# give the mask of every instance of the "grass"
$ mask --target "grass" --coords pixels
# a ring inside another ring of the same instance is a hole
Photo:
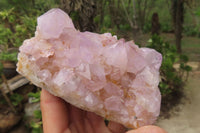
[[[200,38],[196,37],[193,37],[183,36],[182,41],[182,50],[183,54],[185,54],[189,57],[190,61],[198,61],[199,63],[200,59]],[[161,36],[167,41],[168,41],[172,44],[175,44],[175,38],[173,34],[162,34]]]
[[[183,36],[182,43],[182,52],[188,56],[191,62],[192,61],[196,61],[200,62],[200,38],[196,37],[193,37]]]

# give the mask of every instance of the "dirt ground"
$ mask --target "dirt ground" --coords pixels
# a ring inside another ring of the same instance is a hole
[[[200,65],[198,65],[198,69],[196,66],[197,65],[193,65],[194,68],[196,68],[190,75],[186,85],[184,89],[184,91],[186,98],[183,99],[182,104],[180,104],[171,111],[171,117],[167,119],[159,119],[157,123],[155,124],[157,125],[164,129],[169,133],[200,133],[200,123],[199,125],[200,118],[200,114],[199,116],[200,110],[200,69],[199,71]],[[195,63],[198,64],[200,64],[200,63]]]

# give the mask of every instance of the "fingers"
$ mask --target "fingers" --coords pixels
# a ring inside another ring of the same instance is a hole
[[[87,112],[87,118],[90,123],[89,123],[93,129],[93,133],[111,133],[105,124],[105,123],[103,118],[99,116],[94,113],[91,112]]]
[[[125,133],[126,129],[124,126],[118,123],[110,121],[108,125],[109,130],[113,133]]]
[[[168,133],[159,127],[155,126],[145,126],[140,128],[139,128],[135,130],[132,130],[126,133]]]
[[[52,95],[48,92],[46,90],[42,90],[41,97],[41,107],[42,115],[43,125],[43,129],[44,133],[62,133],[60,132],[70,133],[70,131],[66,129],[68,129],[68,110],[65,102],[59,98]]]
[[[108,129],[106,126],[103,119],[95,114],[90,112],[85,113],[85,112],[75,107],[70,107],[68,110],[67,104],[64,101],[59,98],[52,95],[45,90],[42,90],[41,97],[41,108],[42,112],[43,128],[44,133],[72,133],[72,131],[81,132],[85,132],[90,133],[88,132],[103,133],[123,133],[125,132],[125,128],[121,125],[113,122],[109,122]],[[130,131],[126,133],[167,133],[167,132],[160,128],[155,126],[145,126],[138,129]],[[74,123],[70,125],[69,126],[69,122]],[[70,116],[68,116],[69,112],[70,108]]]
[[[70,123],[69,127],[72,133],[103,133],[110,133],[106,126],[105,126],[103,118],[91,112],[87,112],[77,108],[71,105],[70,108]]]
[[[69,115],[70,120],[70,124],[73,124],[71,125],[69,126],[72,127],[76,128],[77,132],[80,133],[85,133],[84,120],[85,112],[82,110],[77,108],[77,107],[70,105],[69,109],[70,111],[69,110],[70,116]],[[72,131],[73,133],[74,131],[74,130],[70,128]]]
[[[84,121],[84,125],[86,133],[96,133],[93,128],[91,124],[91,123],[87,117],[85,117]]]
[[[126,128],[120,124],[110,121],[107,128],[107,126],[106,126],[103,118],[99,116],[94,113],[90,112],[87,112],[87,117],[89,121],[93,128],[94,133],[125,133],[125,130]]]

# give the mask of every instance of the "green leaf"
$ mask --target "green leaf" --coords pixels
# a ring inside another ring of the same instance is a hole
[[[40,122],[35,123],[37,122],[31,122],[31,124],[30,124],[32,128],[40,128],[42,124],[41,120]]]
[[[152,39],[149,39],[148,42],[151,43],[153,42]]]
[[[28,95],[29,97],[40,98],[40,93],[42,92],[39,91],[35,93],[32,92],[28,93]]]
[[[33,128],[31,132],[32,133],[43,133],[42,127],[40,128]]]
[[[189,61],[189,58],[185,55],[180,55],[180,60],[185,63]]]
[[[167,89],[169,87],[166,83],[162,82],[159,84],[159,87],[163,89]]]
[[[16,19],[14,15],[10,15],[9,17],[8,15],[8,20],[10,23],[14,23],[15,19]]]
[[[23,99],[23,96],[19,94],[15,93],[14,94],[10,96],[11,101],[14,106],[16,106],[20,104]]]
[[[185,64],[184,63],[180,63],[180,69],[184,69],[185,68]]]
[[[41,110],[35,110],[34,113],[34,117],[38,119],[42,119],[42,117]]]
[[[186,64],[185,69],[187,72],[192,71],[192,67],[188,65],[187,66]]]
[[[9,61],[15,61],[16,63],[17,59],[17,55],[18,53],[17,52],[9,53],[2,52],[1,54],[0,52],[0,60]]]
[[[32,99],[31,100],[32,103],[39,102],[40,101],[40,97],[41,91],[39,91],[35,93],[32,92],[28,93],[28,96],[34,98]]]

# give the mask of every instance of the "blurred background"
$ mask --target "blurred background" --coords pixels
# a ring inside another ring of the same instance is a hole
[[[161,113],[156,125],[160,126],[170,133],[200,133],[200,127],[198,123],[200,120],[199,110],[200,110],[200,0],[28,0],[0,0],[0,72],[1,76],[0,81],[0,133],[42,133],[42,126],[40,106],[40,93],[41,89],[35,86],[23,77],[17,74],[16,69],[17,57],[18,49],[22,44],[24,40],[34,36],[37,23],[37,17],[41,15],[52,8],[60,8],[69,14],[75,25],[75,27],[81,31],[90,31],[100,33],[108,32],[118,36],[118,39],[123,38],[127,40],[133,40],[139,47],[148,47],[153,48],[163,54],[163,62],[160,70],[161,80],[159,86],[162,96],[162,100]]]

